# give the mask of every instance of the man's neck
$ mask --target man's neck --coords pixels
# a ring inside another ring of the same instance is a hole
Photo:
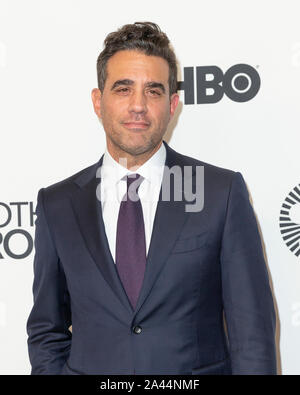
[[[112,149],[110,145],[108,143],[107,146],[107,150],[114,160],[131,171],[135,171],[154,155],[159,149],[163,143],[161,139],[161,142],[152,150],[139,155],[132,155],[124,151]]]

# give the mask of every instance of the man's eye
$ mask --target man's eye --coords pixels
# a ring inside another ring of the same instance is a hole
[[[160,94],[161,93],[155,90],[150,90],[149,93],[150,91],[151,95],[154,95],[159,96]]]
[[[120,88],[116,90],[118,91],[116,92],[124,93],[128,92],[129,89],[127,88]]]

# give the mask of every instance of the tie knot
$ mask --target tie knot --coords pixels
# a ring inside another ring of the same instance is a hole
[[[144,177],[137,173],[132,173],[134,174],[128,174],[126,175],[121,179],[126,180],[127,180],[127,192],[133,181],[135,184],[135,188],[137,191],[140,185],[144,179]]]
[[[127,180],[127,191],[122,200],[126,200],[128,199],[131,201],[135,202],[139,200],[138,191],[140,185],[144,179],[144,177],[136,173],[132,173],[134,174],[128,174],[123,177],[122,180]]]

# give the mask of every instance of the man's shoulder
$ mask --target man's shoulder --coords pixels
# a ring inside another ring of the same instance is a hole
[[[172,149],[173,152],[176,153],[178,160],[182,167],[191,166],[194,170],[198,166],[204,168],[204,177],[209,181],[216,183],[230,183],[237,172],[234,170],[224,167],[219,166],[215,164],[208,162],[189,156],[183,154],[176,151]]]
[[[185,162],[194,166],[203,166],[209,171],[213,173],[222,174],[231,174],[235,173],[235,171],[231,169],[224,167],[219,166],[210,162],[203,161],[199,159],[189,156],[181,154],[179,154]]]
[[[176,153],[178,162],[182,168],[188,167],[192,167],[195,182],[203,177],[205,194],[207,200],[212,202],[217,197],[218,203],[227,202],[227,200],[233,185],[237,182],[240,187],[243,187],[243,179],[241,173],[237,171],[208,162],[189,156],[180,153]],[[197,171],[197,167],[202,167],[201,171]]]
[[[96,176],[97,171],[99,164],[99,160],[97,162],[74,173],[68,177],[46,186],[43,189],[45,194],[49,197],[63,197],[67,196],[90,180]]]

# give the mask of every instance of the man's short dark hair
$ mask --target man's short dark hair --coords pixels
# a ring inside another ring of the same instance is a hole
[[[170,42],[166,34],[162,32],[157,24],[150,22],[136,22],[133,24],[126,24],[115,32],[108,34],[104,42],[104,48],[98,57],[97,62],[97,68],[98,86],[101,92],[103,92],[105,83],[107,76],[107,62],[116,52],[124,50],[136,50],[150,56],[158,56],[166,60],[169,66],[169,89],[170,95],[177,92],[177,65],[175,53],[170,47]]]

